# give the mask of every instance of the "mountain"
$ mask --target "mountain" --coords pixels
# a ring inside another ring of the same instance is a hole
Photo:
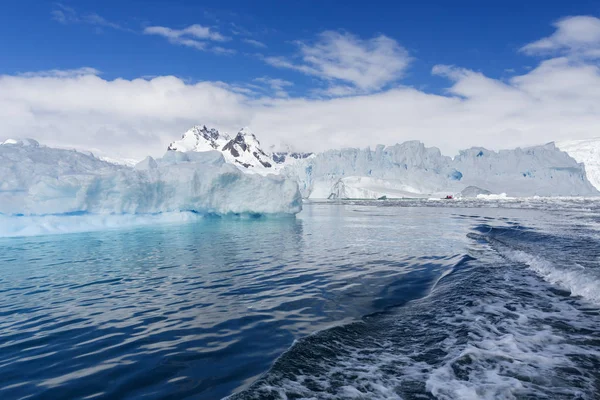
[[[263,174],[277,173],[284,167],[311,156],[311,153],[282,152],[272,153],[263,150],[260,143],[253,132],[246,128],[241,129],[232,139],[227,133],[220,132],[216,129],[208,128],[204,125],[196,125],[182,135],[182,139],[171,143],[168,147],[167,151],[179,151],[183,152],[192,151],[200,152],[214,150],[221,152],[226,161],[247,172]]]
[[[556,145],[559,149],[567,153],[577,161],[585,165],[586,173],[589,180],[599,191],[600,189],[600,138],[593,138],[595,139],[577,140],[556,142]]]

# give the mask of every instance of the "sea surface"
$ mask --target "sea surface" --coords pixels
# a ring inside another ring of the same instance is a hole
[[[206,218],[191,222],[82,233],[0,239],[0,399],[223,399],[410,399],[600,399],[600,202],[583,199],[537,199],[524,201],[395,201],[307,203],[297,218]]]

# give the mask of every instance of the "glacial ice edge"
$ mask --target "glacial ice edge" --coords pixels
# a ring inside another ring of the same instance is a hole
[[[402,198],[437,197],[452,194],[456,196],[473,197],[479,194],[495,194],[506,193],[509,197],[554,196],[596,196],[600,194],[587,178],[585,167],[567,154],[559,150],[553,143],[521,149],[493,151],[477,147],[461,151],[455,158],[445,156],[435,147],[429,148],[417,140],[391,146],[377,146],[376,150],[351,148],[327,151],[285,167],[281,174],[298,182],[303,197],[314,199],[333,198],[337,199],[352,198]]]
[[[217,152],[189,153],[169,152],[162,158],[155,160],[149,157],[133,168],[109,163],[90,155],[74,151],[39,146],[34,142],[1,145],[0,150],[0,215],[3,227],[12,224],[14,229],[26,222],[42,227],[59,219],[67,219],[79,226],[86,220],[93,226],[114,226],[120,218],[125,225],[137,224],[132,221],[138,217],[140,224],[154,220],[186,220],[208,215],[231,216],[294,215],[301,210],[302,200],[296,182],[275,175],[265,176],[245,174],[231,164],[226,163],[222,155]],[[4,227],[0,236],[10,234]]]

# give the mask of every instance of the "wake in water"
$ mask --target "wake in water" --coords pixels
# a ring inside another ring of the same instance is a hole
[[[166,224],[72,235],[53,235],[2,239],[0,290],[0,399],[43,398],[177,398],[214,399],[233,394],[233,399],[598,399],[600,388],[600,315],[599,208],[594,202],[569,200],[572,204],[545,203],[503,204],[493,207],[430,206],[420,203],[308,204],[298,218],[199,218],[187,224]],[[89,222],[85,216],[73,215],[65,229]],[[108,218],[98,224],[123,223]]]
[[[473,241],[468,254],[457,264],[452,273],[442,278],[428,296],[411,302],[407,305],[365,317],[360,322],[319,332],[296,342],[290,350],[278,359],[270,371],[244,392],[234,395],[231,399],[292,399],[297,398],[348,399],[597,399],[600,391],[600,309],[594,303],[600,290],[600,280],[592,264],[596,261],[598,241],[566,234],[554,236],[516,225],[499,228],[480,223],[469,236]],[[550,263],[541,253],[556,261]]]

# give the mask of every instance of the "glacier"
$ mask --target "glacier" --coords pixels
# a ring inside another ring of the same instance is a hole
[[[75,151],[45,147],[30,139],[21,141],[11,141],[0,146],[0,213],[4,232],[8,230],[7,224],[12,223],[22,226],[26,221],[43,223],[48,220],[38,218],[58,215],[72,217],[88,214],[95,215],[147,215],[186,212],[195,214],[238,215],[276,214],[281,215],[293,215],[301,210],[302,200],[296,183],[281,176],[266,176],[245,174],[234,166],[226,162],[221,153],[215,151],[186,153],[169,151],[161,158],[154,159],[149,156],[132,168],[103,161],[91,155]]]
[[[589,180],[599,191],[600,189],[600,138],[596,138],[592,139],[563,141],[555,143],[557,147],[568,154],[577,161],[585,165],[586,173]]]
[[[327,151],[284,168],[281,174],[297,181],[304,198],[390,198],[443,196],[449,194],[471,196],[505,193],[514,197],[545,196],[594,196],[600,194],[587,178],[584,166],[556,147],[553,143],[521,149],[494,151],[476,147],[461,151],[454,158],[442,155],[439,149],[434,147],[428,148],[418,140],[386,147],[380,144],[373,150],[351,148]]]

